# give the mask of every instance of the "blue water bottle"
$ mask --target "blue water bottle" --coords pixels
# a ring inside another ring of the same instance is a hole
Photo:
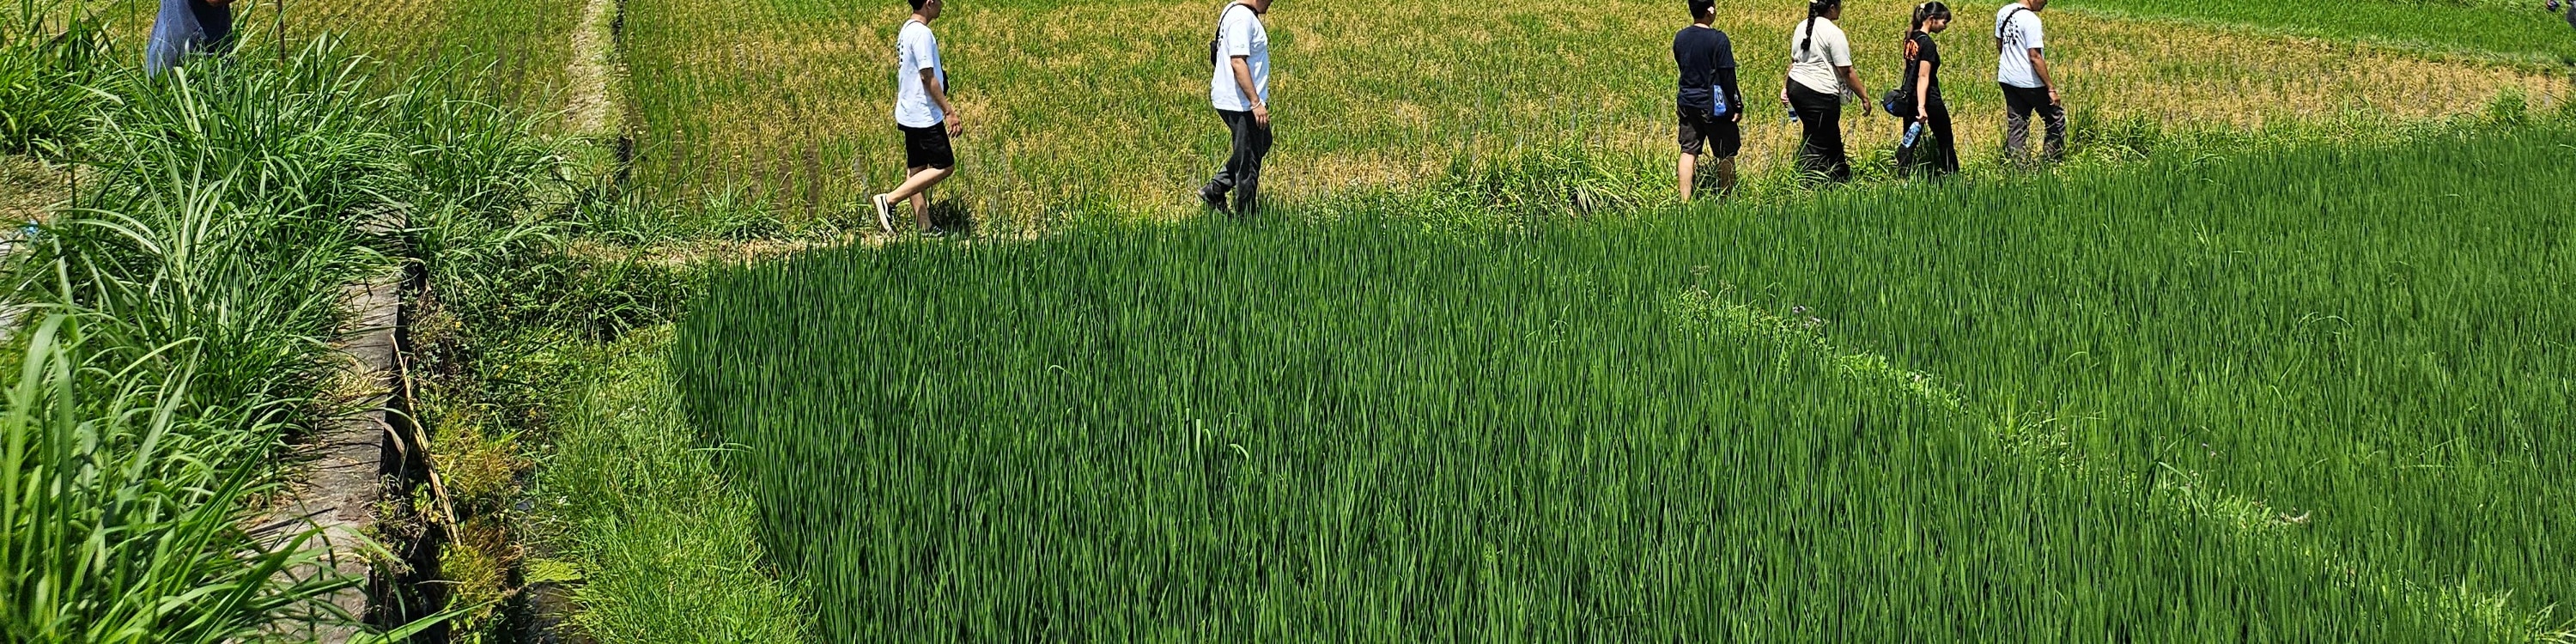
[[[1913,147],[1917,141],[1924,128],[1924,124],[1920,121],[1912,121],[1908,126],[1904,134],[1901,145],[1903,147]]]

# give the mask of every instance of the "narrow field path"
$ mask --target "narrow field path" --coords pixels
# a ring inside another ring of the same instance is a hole
[[[613,86],[621,79],[616,48],[618,24],[622,18],[624,0],[587,0],[579,26],[572,33],[572,61],[567,71],[571,89],[567,101],[567,132],[576,137],[597,140],[612,140],[623,133],[623,110]]]
[[[391,551],[374,539],[391,480],[398,480],[403,458],[388,456],[408,453],[394,425],[396,329],[399,324],[401,282],[397,276],[343,288],[343,305],[355,315],[335,345],[346,364],[342,393],[366,411],[327,422],[292,448],[288,458],[297,462],[283,502],[265,513],[251,529],[274,547],[294,547],[291,538],[310,533],[314,539],[299,546],[317,551],[318,557],[282,572],[287,577],[300,580],[334,576],[366,579],[365,583],[330,594],[325,600],[345,615],[376,623],[378,604],[397,575],[388,575],[376,565]],[[338,644],[359,636],[358,626],[327,618],[319,621],[281,621],[278,634],[302,637],[324,644]]]

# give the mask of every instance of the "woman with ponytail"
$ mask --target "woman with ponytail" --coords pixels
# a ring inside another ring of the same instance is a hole
[[[1935,176],[1959,172],[1959,164],[1952,135],[1952,122],[1938,78],[1942,60],[1938,45],[1931,35],[1945,31],[1952,18],[1950,9],[1940,0],[1932,0],[1919,5],[1915,10],[1904,48],[1907,53],[1900,101],[1910,104],[1890,108],[1913,110],[1907,116],[1909,133],[1898,152],[1899,163],[1908,170]]]
[[[1849,181],[1852,172],[1842,136],[1840,120],[1845,96],[1864,96],[1868,93],[1853,70],[1849,43],[1843,31],[1834,23],[1841,16],[1842,0],[1810,0],[1808,18],[1794,31],[1792,61],[1781,99],[1803,123],[1805,139],[1800,151],[1801,172],[1831,182]],[[1865,101],[1861,110],[1869,111]]]

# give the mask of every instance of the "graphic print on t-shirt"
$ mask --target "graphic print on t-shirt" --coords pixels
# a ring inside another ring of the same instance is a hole
[[[2039,88],[2043,86],[2034,69],[2028,52],[2044,49],[2044,28],[2037,14],[2018,3],[2005,5],[1997,14],[1997,37],[2002,43],[1999,54],[1998,79],[2003,84],[2025,88]]]

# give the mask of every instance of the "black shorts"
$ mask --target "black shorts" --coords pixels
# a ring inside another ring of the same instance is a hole
[[[949,169],[955,165],[955,159],[948,134],[943,124],[922,128],[899,126],[904,136],[907,168]]]
[[[1729,117],[1715,117],[1690,111],[1683,111],[1678,114],[1678,127],[1677,140],[1683,154],[1689,155],[1712,154],[1720,158],[1733,158],[1740,152],[1742,141],[1739,124]]]

